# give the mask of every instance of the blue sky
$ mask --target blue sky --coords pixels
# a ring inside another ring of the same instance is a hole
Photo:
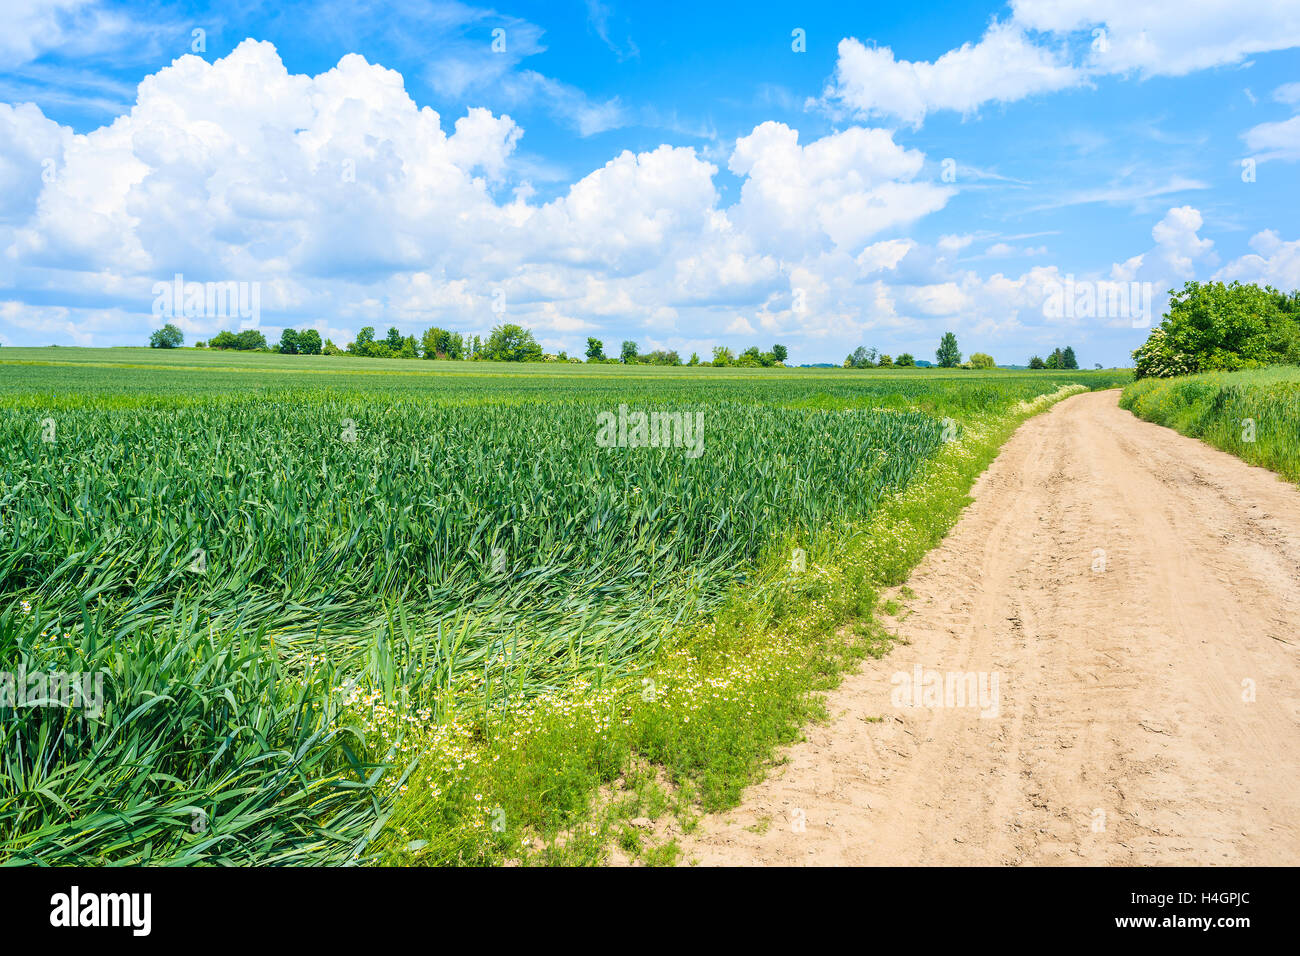
[[[174,280],[257,284],[257,314],[168,314],[194,342],[223,328],[313,326],[342,345],[364,324],[416,333],[433,324],[473,333],[510,320],[532,327],[547,350],[580,353],[587,335],[707,356],[714,345],[787,344],[795,363],[837,361],[859,344],[930,358],[943,331],[1009,365],[1069,343],[1086,366],[1126,364],[1147,319],[1101,305],[1054,312],[1044,304],[1066,283],[1106,296],[1148,287],[1157,321],[1166,290],[1188,279],[1226,278],[1299,288],[1300,7],[1293,3],[1019,1],[1011,4],[739,4],[582,2],[215,5],[9,0],[0,14],[0,344],[140,345],[158,324],[158,284]]]

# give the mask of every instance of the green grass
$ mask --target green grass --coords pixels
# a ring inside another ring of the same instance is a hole
[[[1276,367],[1267,369],[1225,373],[1209,373],[1166,379],[1149,378],[1134,382],[1125,388],[1119,404],[1139,417],[1199,439],[1250,462],[1270,469],[1300,484],[1300,367]]]
[[[56,708],[29,708],[0,728],[0,858],[85,862],[343,862],[377,857],[388,862],[594,862],[613,844],[652,862],[670,862],[675,851],[620,823],[630,802],[600,798],[641,765],[664,777],[672,807],[640,802],[683,819],[733,803],[773,749],[819,711],[815,693],[888,640],[870,617],[877,587],[901,578],[955,517],[969,484],[1031,402],[1069,383],[1106,388],[1126,381],[1126,373],[680,369],[387,361],[134,349],[4,349],[0,361],[0,627],[0,670],[103,670],[108,706],[100,719]],[[705,452],[695,460],[672,448],[599,448],[595,416],[625,403],[633,409],[703,412]],[[808,550],[807,572],[790,572],[792,548]]]

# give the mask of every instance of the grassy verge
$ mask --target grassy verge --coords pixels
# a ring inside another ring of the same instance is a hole
[[[583,864],[605,862],[612,848],[648,863],[674,863],[678,847],[652,837],[655,821],[670,815],[688,832],[699,814],[735,806],[745,786],[759,779],[777,747],[797,739],[804,724],[824,717],[821,695],[867,655],[881,656],[892,641],[873,615],[880,590],[903,582],[920,559],[944,537],[968,502],[972,484],[1020,422],[1053,403],[1046,401],[1020,406],[1007,415],[970,418],[907,488],[885,500],[868,521],[824,530],[814,541],[781,541],[713,617],[677,629],[642,674],[606,685],[597,673],[576,688],[493,710],[455,712],[454,702],[442,701],[447,719],[425,730],[421,716],[383,704],[381,697],[355,695],[350,702],[369,739],[393,741],[418,764],[405,783],[388,826],[376,845],[380,863],[415,865],[445,863]],[[497,679],[509,683],[510,660],[503,654]],[[1053,400],[1085,389],[1077,384],[1058,391]],[[794,549],[802,546],[807,554],[801,570]]]
[[[1210,373],[1167,379],[1144,379],[1128,385],[1124,390],[1119,404],[1139,417],[1199,439],[1250,462],[1270,469],[1300,484],[1300,368],[1278,367],[1268,369],[1226,373]]]

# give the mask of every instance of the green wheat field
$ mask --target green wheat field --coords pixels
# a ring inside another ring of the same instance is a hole
[[[673,847],[645,845],[623,822],[631,815],[692,815],[732,804],[769,754],[817,713],[817,695],[858,659],[889,644],[871,615],[881,588],[898,582],[955,520],[970,484],[1019,421],[1070,391],[1126,385],[1128,371],[730,369],[426,362],[137,349],[3,349],[0,360],[0,668],[10,674],[98,674],[97,706],[12,708],[0,724],[0,859],[11,863],[346,864],[600,862],[612,844],[649,862],[672,862]],[[704,424],[698,458],[677,447],[606,447],[597,442],[597,416],[620,409],[693,415]]]

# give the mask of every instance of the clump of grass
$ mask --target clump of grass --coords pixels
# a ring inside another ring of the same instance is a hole
[[[359,734],[340,724],[331,692],[332,669],[325,665],[289,680],[280,660],[258,632],[210,633],[194,621],[173,617],[125,634],[105,627],[105,621],[88,613],[76,625],[53,626],[25,601],[0,613],[0,660],[7,675],[49,675],[54,672],[96,675],[99,688],[58,705],[30,700],[0,711],[0,863],[57,865],[106,860],[121,864],[322,864],[358,862],[382,822],[384,811],[376,785],[381,769],[367,758]]]

